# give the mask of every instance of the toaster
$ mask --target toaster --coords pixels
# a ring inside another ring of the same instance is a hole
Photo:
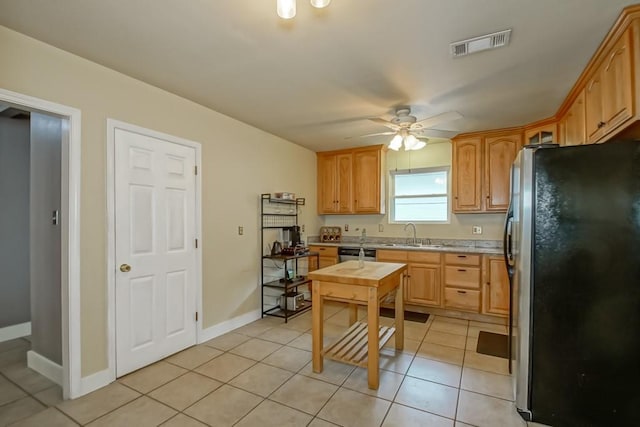
[[[281,309],[285,309],[289,311],[295,311],[305,306],[304,296],[302,293],[290,292],[286,294],[282,294],[280,298],[280,305]]]

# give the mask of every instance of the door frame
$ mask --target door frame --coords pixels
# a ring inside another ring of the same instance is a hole
[[[0,88],[0,101],[15,105],[33,111],[38,111],[63,118],[61,153],[61,208],[66,215],[61,215],[61,304],[62,326],[62,383],[63,395],[65,399],[78,397],[83,394],[81,371],[81,305],[80,294],[81,290],[80,277],[81,258],[80,241],[80,204],[81,182],[81,111],[75,108]]]
[[[107,200],[107,304],[108,329],[107,333],[108,339],[108,368],[110,381],[115,381],[116,377],[116,300],[115,293],[116,274],[115,218],[115,130],[118,129],[164,140],[173,143],[195,149],[195,162],[198,172],[195,176],[195,233],[198,240],[198,247],[196,251],[196,308],[199,315],[196,324],[196,343],[201,342],[203,320],[202,307],[202,232],[201,208],[202,190],[201,144],[197,142],[142,127],[107,117],[107,174],[106,178]]]

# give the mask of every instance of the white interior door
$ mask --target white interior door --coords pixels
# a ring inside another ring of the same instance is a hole
[[[172,354],[196,343],[196,299],[195,202],[195,150],[190,147],[120,129],[115,129],[115,209],[116,287],[115,291],[116,313],[116,375],[120,376]]]

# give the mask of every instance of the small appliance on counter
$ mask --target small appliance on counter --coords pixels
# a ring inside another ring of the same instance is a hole
[[[320,228],[320,242],[325,243],[341,243],[341,227],[324,226]]]
[[[280,308],[284,310],[294,311],[304,307],[305,303],[304,299],[304,295],[302,293],[292,292],[284,294],[280,297]]]

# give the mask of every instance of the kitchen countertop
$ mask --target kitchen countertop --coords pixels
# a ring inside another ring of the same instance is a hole
[[[447,244],[439,245],[427,245],[415,246],[398,243],[388,244],[390,243],[373,242],[363,244],[364,248],[391,250],[418,251],[440,252],[449,253],[466,253],[489,254],[503,254],[502,248],[496,247],[482,247],[467,245],[451,245]],[[318,246],[339,247],[359,247],[360,243],[354,242],[326,243],[321,242],[309,242],[308,245]]]

